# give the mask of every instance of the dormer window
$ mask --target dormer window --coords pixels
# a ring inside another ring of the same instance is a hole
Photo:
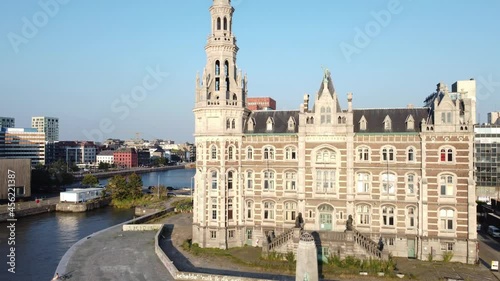
[[[255,127],[255,120],[252,118],[250,118],[247,124],[247,128],[249,132],[253,132]]]
[[[415,123],[412,115],[409,115],[406,120],[406,129],[409,131],[415,130],[415,128],[414,123]]]
[[[362,116],[359,122],[360,126],[360,130],[365,131],[367,130],[367,121],[365,117],[363,116]]]
[[[452,117],[452,112],[442,112],[441,115],[441,122],[445,124],[451,124],[453,122]]]
[[[290,117],[288,121],[288,131],[294,131],[295,129],[295,121],[293,117]]]
[[[274,123],[273,118],[269,117],[266,123],[266,130],[268,131],[272,131],[273,129],[273,127]]]
[[[387,131],[391,131],[392,129],[392,122],[389,116],[387,115],[384,120],[383,122],[384,124],[384,130]]]

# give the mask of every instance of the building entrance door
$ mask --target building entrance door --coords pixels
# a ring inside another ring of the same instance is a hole
[[[253,239],[252,238],[253,234],[252,236],[252,229],[246,229],[246,244],[250,246],[254,246],[252,244]]]
[[[319,213],[319,229],[324,231],[328,231],[333,229],[333,223],[334,225],[333,216],[334,209],[332,206],[325,204],[321,205],[320,205],[318,209]]]
[[[415,249],[415,240],[413,239],[407,239],[408,253],[408,258],[416,258]]]

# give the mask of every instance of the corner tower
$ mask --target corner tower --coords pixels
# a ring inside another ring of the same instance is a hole
[[[238,188],[242,186],[241,181],[241,158],[236,155],[241,155],[244,125],[251,111],[246,108],[247,80],[236,65],[236,58],[238,49],[232,27],[234,10],[229,0],[214,0],[210,8],[211,20],[211,30],[205,48],[207,59],[201,78],[197,73],[196,80],[196,87],[195,106],[193,110],[195,117],[195,142],[197,154],[196,165],[195,185],[193,195],[193,243],[197,243],[201,247],[226,248],[233,246],[241,246],[241,243],[235,244],[237,240],[228,238],[243,236],[243,216],[237,206],[242,206],[243,202]]]
[[[211,18],[211,32],[208,38],[205,48],[207,61],[201,77],[197,73],[196,82],[196,88],[195,107],[194,111],[196,120],[195,129],[195,135],[207,133],[214,134],[222,134],[228,132],[242,132],[243,118],[243,113],[246,106],[246,90],[247,78],[242,76],[242,72],[238,68],[236,64],[236,60],[238,49],[235,37],[232,30],[234,9],[231,5],[229,0],[213,0],[213,4],[210,8]],[[220,112],[219,116],[213,116],[214,111]],[[206,118],[208,113],[211,118]],[[227,126],[229,120],[229,126]]]

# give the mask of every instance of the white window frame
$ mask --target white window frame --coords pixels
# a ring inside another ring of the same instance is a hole
[[[356,175],[356,192],[359,193],[369,193],[371,190],[371,177],[370,173],[366,172],[358,172]]]
[[[395,173],[391,172],[385,172],[381,174],[380,179],[381,189],[382,195],[394,195],[396,194],[397,186],[397,176]]]
[[[285,186],[285,190],[288,191],[296,191],[297,177],[297,173],[294,171],[285,171],[283,177]]]
[[[417,185],[416,182],[416,174],[414,173],[409,173],[405,175],[406,183],[406,194],[410,196],[415,196],[416,194],[416,190],[415,190]]]
[[[247,190],[253,190],[254,188],[255,182],[254,175],[254,171],[252,170],[247,170],[245,173],[245,185]]]
[[[381,208],[381,219],[382,217],[381,225],[385,227],[394,227],[397,225],[396,220],[396,214],[397,212],[395,207],[390,205],[383,205]],[[392,221],[391,219],[392,217]]]
[[[316,174],[315,178],[316,192],[323,193],[334,193],[336,192],[337,180],[337,169],[333,168],[331,169],[317,169],[315,170]]]
[[[263,204],[263,212],[262,216],[263,220],[274,220],[275,218],[275,203],[271,201],[264,201]]]
[[[448,208],[444,207],[446,208],[441,208],[439,211],[439,229],[444,232],[453,232],[455,229],[455,224],[456,226],[455,219],[455,213],[456,213],[454,209]]]
[[[272,170],[264,170],[262,173],[262,190],[267,191],[274,191],[275,189],[276,173]]]
[[[451,197],[455,196],[456,184],[456,178],[454,175],[445,173],[446,174],[441,174],[439,177],[439,196],[442,197]]]
[[[254,150],[253,147],[249,146],[248,148],[247,146],[246,153],[246,159],[249,160],[253,160],[253,154]]]
[[[371,217],[371,206],[366,204],[361,204],[356,206],[356,224],[361,225],[366,225],[366,226],[370,225]]]
[[[297,212],[297,203],[292,201],[287,201],[284,203],[284,207],[285,215],[284,220],[287,222],[294,222],[296,218]]]

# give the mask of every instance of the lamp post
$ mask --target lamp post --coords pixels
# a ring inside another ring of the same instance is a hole
[[[191,183],[190,194],[191,200],[193,203],[193,196],[194,184],[195,176],[192,176],[191,179]]]

